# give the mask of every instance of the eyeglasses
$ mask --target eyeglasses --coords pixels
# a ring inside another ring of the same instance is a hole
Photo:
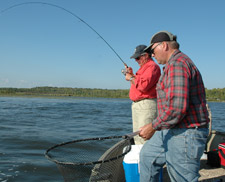
[[[151,53],[154,54],[154,52],[155,48],[161,44],[163,43],[161,42],[159,43],[155,46],[155,47],[151,49]]]
[[[134,59],[138,60],[143,56],[146,54],[142,54],[142,55]]]
[[[135,58],[136,60],[140,60],[140,57],[142,56]]]

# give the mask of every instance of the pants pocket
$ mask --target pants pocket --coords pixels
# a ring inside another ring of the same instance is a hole
[[[200,159],[204,151],[207,137],[207,129],[194,129],[190,131],[186,139],[188,140],[186,142],[187,146],[187,157],[191,159]]]

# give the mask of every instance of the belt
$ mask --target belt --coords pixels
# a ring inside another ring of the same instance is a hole
[[[133,101],[133,102],[137,103],[135,102],[139,102],[146,99],[139,99],[141,100]]]
[[[208,128],[208,124],[206,124],[204,125],[192,127],[188,128],[191,129],[204,128]]]
[[[136,101],[132,101],[136,103],[137,102],[144,101],[142,100],[147,100],[156,99],[154,98],[144,98]]]

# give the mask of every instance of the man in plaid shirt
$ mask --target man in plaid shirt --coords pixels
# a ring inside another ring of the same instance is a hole
[[[209,119],[206,104],[205,90],[203,81],[200,72],[190,58],[179,50],[179,44],[176,39],[177,37],[171,33],[166,31],[161,31],[153,35],[149,46],[144,50],[147,52],[151,51],[152,55],[157,61],[160,64],[165,65],[163,72],[156,86],[157,94],[158,116],[152,123],[146,125],[140,129],[140,136],[146,140],[148,140],[144,145],[140,154],[140,182],[149,182],[158,181],[160,168],[166,164],[169,175],[172,182],[197,182],[199,177],[200,159],[204,151],[205,146],[208,134],[208,125]]]

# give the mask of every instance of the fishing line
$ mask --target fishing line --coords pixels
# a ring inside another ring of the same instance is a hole
[[[14,8],[20,6],[31,4],[38,4],[51,6],[59,9],[64,11],[68,13],[79,20],[83,23],[89,28],[97,34],[106,44],[116,55],[123,64],[127,67],[127,65],[118,54],[113,48],[99,33],[91,26],[85,21],[79,17],[79,16],[72,12],[60,6],[54,4],[43,2],[23,2],[25,3],[21,3],[13,5],[5,9],[0,11],[0,15],[8,11],[9,10]]]

